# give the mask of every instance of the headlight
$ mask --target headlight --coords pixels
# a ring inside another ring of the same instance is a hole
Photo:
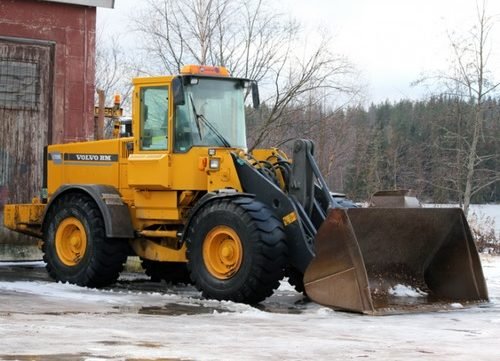
[[[212,170],[218,170],[220,167],[220,158],[210,158],[209,165],[209,169]]]

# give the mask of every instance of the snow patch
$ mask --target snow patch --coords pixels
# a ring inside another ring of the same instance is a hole
[[[320,307],[316,312],[316,315],[324,316],[325,315],[329,315],[335,312],[334,310],[329,308],[324,307]]]
[[[417,288],[413,288],[413,287],[407,285],[397,284],[390,289],[388,290],[389,294],[390,294],[395,297],[425,297],[429,294]]]
[[[35,268],[41,268],[45,267],[46,264],[42,261],[1,261],[0,263],[0,267],[12,267],[19,266]]]

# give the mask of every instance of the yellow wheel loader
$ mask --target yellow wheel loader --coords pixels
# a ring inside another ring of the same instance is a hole
[[[244,95],[251,94],[255,107],[259,104],[257,84],[253,81],[230,77],[225,67],[185,66],[179,75],[134,79],[132,135],[108,140],[52,145],[46,148],[45,176],[42,195],[30,204],[9,204],[4,208],[4,223],[10,229],[40,238],[47,270],[54,280],[92,287],[106,286],[116,281],[128,255],[138,255],[151,279],[193,283],[205,297],[254,304],[271,295],[284,276],[314,301],[339,309],[371,314],[382,314],[444,307],[454,302],[467,303],[485,301],[488,297],[480,261],[466,219],[460,209],[423,209],[403,193],[386,192],[374,198],[374,207],[362,208],[329,190],[315,162],[313,143],[307,140],[296,140],[291,160],[279,149],[246,150]],[[410,295],[397,293],[401,286],[414,292]]]

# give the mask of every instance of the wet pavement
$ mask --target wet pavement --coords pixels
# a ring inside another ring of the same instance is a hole
[[[0,262],[0,361],[95,361],[102,360],[125,361],[212,360],[319,360],[368,358],[375,360],[402,359],[414,361],[451,359],[456,360],[499,360],[500,354],[497,345],[500,332],[500,258],[489,258],[484,263],[490,289],[491,303],[467,309],[424,314],[375,317],[337,312],[308,301],[284,281],[274,295],[255,307],[237,303],[204,299],[193,286],[151,282],[143,273],[125,272],[114,286],[99,290],[58,283],[49,278],[42,262]]]
[[[135,295],[141,295],[145,293],[151,293],[167,295],[175,294],[183,299],[182,303],[169,302],[162,305],[149,305],[139,306],[121,305],[113,306],[111,312],[128,312],[149,315],[177,316],[182,315],[197,315],[229,312],[229,314],[236,311],[226,306],[224,302],[213,301],[208,307],[206,303],[211,301],[204,300],[194,286],[182,284],[174,285],[163,282],[152,282],[143,272],[123,272],[118,280],[114,285],[102,289],[102,291],[109,291],[115,293],[125,293]],[[0,281],[15,282],[31,282],[57,284],[47,275],[43,262],[36,261],[32,262],[0,262]],[[276,291],[276,299],[271,298],[260,304],[253,306],[257,310],[271,313],[288,314],[300,314],[306,310],[310,300],[290,289],[286,291]],[[59,314],[78,313],[78,310],[72,311],[55,311],[45,311],[44,314]],[[0,300],[8,297],[19,296],[19,293],[5,292],[0,293]],[[283,303],[278,301],[284,296],[289,299],[293,299],[293,303],[287,302]]]
[[[0,282],[7,286],[0,290],[0,335],[2,331],[2,325],[8,325],[12,318],[27,318],[27,323],[20,328],[36,328],[39,323],[51,325],[53,321],[74,318],[78,319],[95,317],[114,318],[118,316],[133,317],[148,316],[163,319],[178,316],[203,316],[232,314],[251,311],[285,314],[300,314],[307,303],[306,299],[292,290],[285,291],[287,299],[292,297],[296,302],[282,304],[276,300],[259,305],[255,308],[245,305],[203,299],[200,293],[191,285],[174,285],[163,282],[151,282],[145,274],[140,272],[123,272],[116,284],[100,290],[84,288],[66,284],[56,283],[47,274],[43,262],[0,262]],[[194,358],[153,358],[107,356],[100,352],[53,353],[50,348],[40,347],[46,354],[35,354],[23,349],[14,354],[4,353],[0,350],[0,361],[18,360],[23,361],[90,361],[101,360],[146,361],[190,360]],[[131,344],[129,340],[114,339],[94,340],[95,349],[131,348],[142,350],[162,349],[165,343],[142,340]],[[165,302],[165,298],[172,298],[172,302]]]
[[[0,262],[0,281],[51,281],[51,280],[46,271],[44,265],[41,261],[35,261],[31,262]]]
[[[5,361],[79,361],[102,360],[114,360],[117,358],[111,357],[99,357],[98,359],[94,358],[92,354],[88,353],[82,353],[78,354],[61,354],[39,355],[0,355],[0,360]],[[124,361],[190,361],[187,359],[159,358],[155,359],[131,358],[125,358]]]

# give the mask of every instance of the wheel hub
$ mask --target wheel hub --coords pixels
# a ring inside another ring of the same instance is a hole
[[[55,237],[55,245],[57,256],[62,263],[67,266],[76,266],[84,256],[87,246],[87,237],[84,225],[76,217],[70,217],[63,220],[58,226]]]
[[[223,245],[222,245],[220,254],[222,262],[229,264],[233,261],[232,259],[234,255],[235,251],[232,244],[229,242],[225,240]]]
[[[204,262],[207,269],[213,276],[219,279],[227,279],[233,276],[239,269],[242,262],[243,250],[241,241],[238,235],[232,228],[225,226],[217,226],[208,233],[203,244],[203,252]]]

